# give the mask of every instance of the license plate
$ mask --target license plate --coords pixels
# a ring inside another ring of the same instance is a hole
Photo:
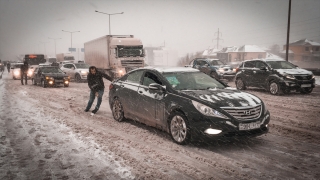
[[[247,124],[240,123],[239,126],[239,130],[247,130],[256,129],[260,128],[260,122],[256,122],[252,123],[245,123]]]
[[[63,80],[55,80],[55,82],[63,82]]]
[[[301,87],[311,87],[311,84],[301,84]]]

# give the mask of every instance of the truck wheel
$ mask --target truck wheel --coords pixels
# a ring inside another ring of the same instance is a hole
[[[81,82],[81,78],[79,74],[76,74],[75,77],[76,82],[79,83]]]

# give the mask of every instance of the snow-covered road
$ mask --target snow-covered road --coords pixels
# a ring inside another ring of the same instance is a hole
[[[263,99],[271,113],[270,132],[258,138],[215,141],[208,143],[196,143],[185,146],[180,146],[172,142],[169,135],[154,128],[130,120],[120,123],[113,120],[108,103],[108,88],[106,88],[102,105],[97,114],[93,117],[88,113],[83,112],[87,102],[89,94],[87,83],[71,83],[69,88],[44,88],[32,85],[30,81],[29,85],[22,86],[18,80],[13,80],[5,73],[0,82],[0,179],[318,179],[320,175],[319,169],[320,165],[320,85],[311,94],[305,95],[294,93],[284,96],[273,96],[263,90],[253,89],[246,91],[257,95]],[[106,87],[108,87],[109,82],[105,81]],[[230,82],[231,87],[234,82]]]

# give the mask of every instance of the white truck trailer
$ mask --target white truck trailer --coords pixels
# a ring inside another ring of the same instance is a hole
[[[140,39],[134,38],[134,35],[107,35],[102,37],[92,40],[88,42],[84,43],[84,48],[85,62],[91,66],[95,66],[98,70],[103,72],[109,75],[114,78],[119,78],[127,72],[135,68],[144,67],[145,59],[143,45]]]

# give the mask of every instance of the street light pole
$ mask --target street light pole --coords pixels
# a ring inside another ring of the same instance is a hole
[[[55,56],[56,54],[56,40],[63,39],[61,38],[52,38],[48,37],[48,39],[53,39],[55,44]]]
[[[63,32],[67,32],[70,33],[71,37],[71,49],[72,47],[72,33],[81,32],[79,31],[72,31],[74,32],[62,30]]]
[[[46,54],[46,48],[45,44],[50,42],[39,42],[44,44],[45,56]]]
[[[109,13],[101,12],[96,10],[95,12],[105,14],[109,16],[109,35],[111,35],[111,25],[110,20],[111,22],[110,17],[111,15],[122,14],[124,14],[124,12],[118,13]]]

